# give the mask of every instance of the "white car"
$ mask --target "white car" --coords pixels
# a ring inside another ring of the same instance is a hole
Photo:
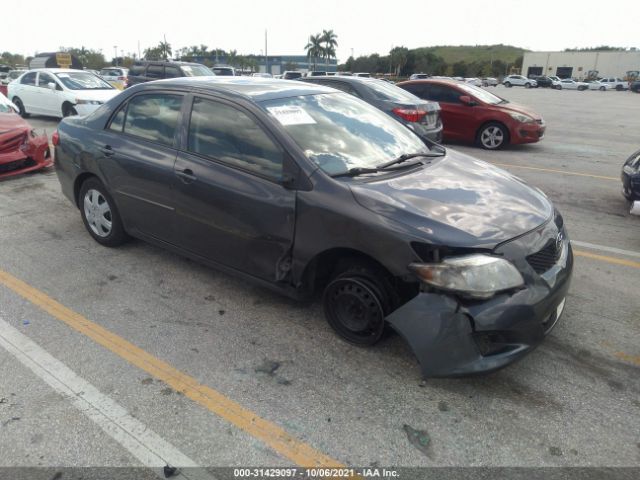
[[[117,95],[120,91],[94,74],[80,70],[51,68],[29,70],[8,85],[8,97],[20,110],[21,115],[36,114],[61,118],[72,115],[87,115],[95,110],[104,103]]]
[[[558,87],[557,88],[561,90],[564,89],[578,90],[581,91],[588,89],[589,85],[588,83],[576,81],[572,79],[562,79]]]
[[[272,74],[263,72],[257,72],[252,74],[252,77],[267,78],[273,78]]]
[[[557,89],[561,89],[559,88],[561,85],[561,80],[559,77],[555,76],[549,76],[549,77],[552,81],[552,87],[550,88]]]
[[[99,74],[103,79],[113,86],[121,90],[122,90],[128,86],[128,77],[129,71],[127,68],[119,67],[106,67],[101,70]]]
[[[610,90],[611,86],[598,80],[595,80],[587,82],[589,90],[596,90],[603,91]]]
[[[472,78],[466,78],[464,79],[465,83],[466,83],[479,87],[483,86],[482,85],[482,80],[478,79],[480,78],[470,77]]]
[[[498,81],[496,78],[492,77],[486,77],[481,79],[483,87],[494,86],[494,87],[498,85]]]
[[[600,82],[609,85],[610,88],[618,91],[627,90],[629,87],[627,82],[622,79],[618,77],[606,77],[600,79]]]
[[[521,75],[510,75],[505,77],[503,81],[503,85],[508,88],[515,86],[523,86],[526,88],[537,87],[537,82],[534,80],[528,78]]]

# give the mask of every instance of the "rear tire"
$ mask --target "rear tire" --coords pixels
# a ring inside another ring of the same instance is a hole
[[[512,86],[510,82],[505,82],[504,85],[506,88],[511,88],[511,86]]]
[[[17,97],[17,96],[13,98],[12,102],[18,107],[20,116],[24,118],[28,118],[30,116],[29,115],[26,111],[24,105],[19,97]]]
[[[360,346],[371,346],[378,342],[384,334],[386,325],[385,318],[387,314],[391,312],[396,297],[386,275],[381,269],[360,261],[337,268],[337,272],[326,287],[323,294],[323,304],[325,316],[329,324],[338,335],[350,343]]]
[[[623,90],[623,86],[621,85],[616,85],[616,89],[617,91],[621,91]]]
[[[78,195],[78,203],[84,225],[94,240],[104,246],[111,247],[116,247],[126,242],[129,238],[124,229],[119,212],[113,199],[99,179],[95,177],[92,177],[83,182]]]

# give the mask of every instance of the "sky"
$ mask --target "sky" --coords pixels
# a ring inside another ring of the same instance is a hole
[[[0,51],[32,55],[36,52],[56,51],[60,46],[100,49],[109,61],[116,45],[118,54],[136,53],[156,44],[165,37],[174,50],[185,46],[205,44],[210,48],[235,49],[242,55],[264,53],[266,29],[269,55],[302,55],[309,35],[333,28],[338,37],[337,59],[342,63],[353,53],[356,57],[373,53],[387,54],[393,46],[417,47],[443,45],[507,44],[538,51],[605,45],[640,48],[637,26],[640,10],[636,0],[615,0],[615,5],[597,2],[558,0],[503,0],[499,2],[406,0],[397,3],[389,0],[275,0],[222,2],[213,0],[132,0],[127,2],[83,1],[57,8],[50,0],[29,0],[29,12],[41,12],[30,17],[21,9],[21,21],[2,22],[0,29]]]

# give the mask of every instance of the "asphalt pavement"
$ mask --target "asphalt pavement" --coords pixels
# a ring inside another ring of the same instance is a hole
[[[625,158],[638,149],[640,95],[627,92],[567,91],[499,87],[489,90],[542,113],[548,130],[542,142],[491,152],[467,145],[447,146],[505,168],[546,193],[562,213],[577,254],[574,275],[563,318],[542,345],[519,362],[493,374],[475,378],[422,380],[416,360],[397,335],[368,350],[354,347],[337,338],[326,323],[319,303],[301,304],[137,240],[115,250],[99,246],[85,231],[78,210],[62,195],[54,169],[0,181],[0,466],[160,466],[167,459],[187,459],[200,466],[287,466],[309,461],[351,466],[640,466],[640,217],[632,217],[621,194],[620,171]],[[32,116],[32,126],[53,133],[57,120]]]

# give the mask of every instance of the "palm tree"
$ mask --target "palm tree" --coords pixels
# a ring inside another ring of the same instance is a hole
[[[172,49],[170,44],[169,43],[165,41],[161,41],[158,46],[158,48],[160,52],[164,59],[164,60],[168,60],[172,53]]]
[[[307,52],[307,56],[308,62],[311,57],[313,57],[313,70],[316,70],[317,59],[319,56],[323,56],[324,49],[322,36],[318,34],[319,35],[311,35],[307,44],[304,48]]]
[[[322,41],[324,44],[323,52],[326,62],[326,69],[328,70],[329,59],[336,57],[336,50],[335,50],[338,45],[337,36],[333,30],[323,30],[321,37]]]

